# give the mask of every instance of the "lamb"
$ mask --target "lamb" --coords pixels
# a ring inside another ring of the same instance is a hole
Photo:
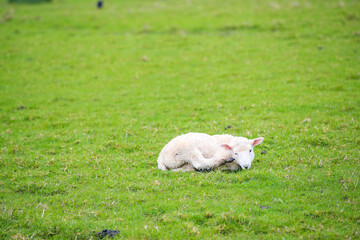
[[[237,137],[230,135],[213,135],[213,136],[203,133],[188,133],[176,137],[166,144],[160,153],[157,161],[159,169],[164,171],[168,170],[177,171],[225,170],[230,170],[249,169],[254,158],[254,154],[253,147],[260,144],[263,140],[263,138],[249,139],[242,137]]]

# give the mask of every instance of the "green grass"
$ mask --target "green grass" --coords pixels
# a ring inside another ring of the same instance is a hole
[[[120,230],[116,239],[289,239],[307,238],[360,239],[360,152],[360,2],[356,0],[334,1],[288,1],[144,0],[105,1],[104,10],[95,9],[95,1],[55,0],[51,3],[35,4],[11,4],[0,0],[0,239],[96,239],[92,232],[104,229]],[[222,172],[187,173],[158,171],[156,162],[159,151],[171,138],[186,132],[224,133],[252,138],[263,136],[265,140],[256,150],[255,160],[250,170],[232,173]],[[262,209],[259,205],[271,207]]]

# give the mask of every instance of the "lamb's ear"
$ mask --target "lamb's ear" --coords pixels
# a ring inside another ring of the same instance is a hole
[[[263,137],[259,137],[261,138],[255,138],[257,139],[250,140],[250,142],[252,146],[256,146],[262,143],[263,141]]]
[[[228,150],[232,150],[232,148],[227,144],[222,144],[221,147],[223,147]]]

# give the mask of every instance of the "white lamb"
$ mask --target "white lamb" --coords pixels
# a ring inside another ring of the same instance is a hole
[[[215,135],[211,136],[203,133],[188,133],[176,137],[167,144],[165,146],[160,153],[158,159],[158,168],[164,171],[168,170],[181,171],[210,170],[210,169],[219,170],[228,170],[249,169],[254,158],[254,154],[253,147],[260,144],[263,140],[263,138],[249,139],[241,137],[236,137],[229,135]]]

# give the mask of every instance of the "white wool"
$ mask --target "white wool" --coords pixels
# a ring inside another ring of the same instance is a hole
[[[211,169],[220,170],[237,170],[241,168],[245,169],[250,168],[254,155],[252,148],[262,142],[262,138],[251,140],[241,137],[236,137],[229,135],[215,135],[211,136],[203,133],[188,133],[176,137],[166,144],[160,153],[158,159],[158,168],[162,170],[184,171],[205,170]],[[230,158],[234,158],[236,160],[230,163],[228,162]]]

